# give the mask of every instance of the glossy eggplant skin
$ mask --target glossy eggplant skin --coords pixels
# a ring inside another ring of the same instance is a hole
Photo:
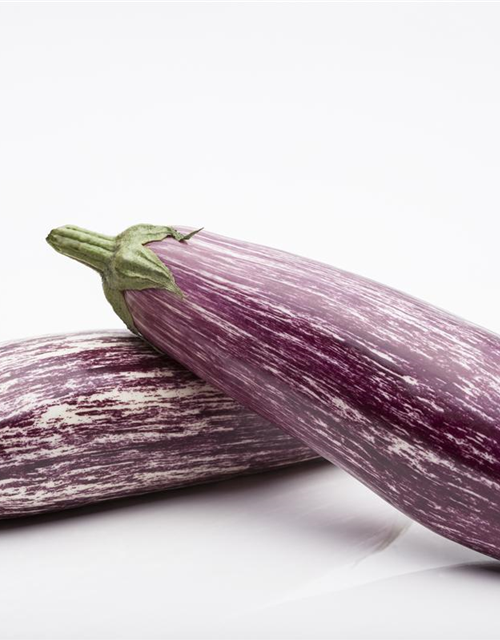
[[[141,340],[125,331],[108,331],[40,337],[0,345],[0,518],[17,517],[80,506],[104,500],[219,480],[242,474],[264,471],[316,458],[310,449],[200,379],[167,356],[159,354]]]
[[[398,509],[439,534],[496,558],[500,558],[500,337],[409,296],[369,280],[308,259],[201,231],[184,243],[171,238],[146,244],[171,271],[184,297],[161,289],[130,290],[124,296],[136,328],[147,340],[232,397],[302,441],[324,457],[347,470]],[[182,234],[190,230],[176,227]]]

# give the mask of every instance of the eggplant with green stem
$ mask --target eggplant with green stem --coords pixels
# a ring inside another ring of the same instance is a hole
[[[500,337],[392,288],[318,262],[274,249],[192,229],[138,225],[113,238],[68,226],[54,230],[47,239],[57,251],[87,264],[101,274],[107,298],[129,328],[209,382],[344,469],[410,517],[446,537],[500,559]]]

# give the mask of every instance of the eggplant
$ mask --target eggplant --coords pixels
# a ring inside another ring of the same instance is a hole
[[[141,340],[125,331],[109,331],[49,336],[0,344],[0,518],[16,517],[75,507],[110,499],[219,480],[238,475],[269,470],[315,458],[312,451],[254,413],[244,408],[167,356],[159,354]]]
[[[500,337],[405,294],[357,275],[285,252],[200,231],[138,224],[114,238],[67,226],[54,230],[47,239],[56,250],[90,266],[101,274],[106,296],[128,327],[209,382],[344,469],[411,518],[443,536],[496,558],[500,558]]]

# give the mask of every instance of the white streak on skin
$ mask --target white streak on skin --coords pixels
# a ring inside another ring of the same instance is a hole
[[[314,458],[313,452],[167,358],[160,356],[127,332],[94,332],[45,337],[1,344],[0,352],[0,518],[28,515],[76,506],[112,498],[218,480],[235,475],[272,469]]]
[[[500,558],[500,340],[496,336],[401,293],[325,265],[282,252],[201,232],[185,244],[167,240],[150,246],[168,266],[186,295],[182,301],[164,292],[127,292],[126,297],[136,324],[148,340],[224,390],[343,467],[404,512],[443,535]]]

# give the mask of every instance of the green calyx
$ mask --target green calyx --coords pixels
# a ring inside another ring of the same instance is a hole
[[[170,237],[180,242],[187,240],[200,230],[184,235],[172,227],[141,224],[131,227],[115,237],[100,234],[69,225],[52,230],[47,238],[47,242],[58,252],[89,266],[101,274],[105,296],[115,311],[131,331],[138,333],[124,297],[124,291],[157,288],[164,289],[182,297],[183,293],[177,285],[169,268],[144,244]]]

